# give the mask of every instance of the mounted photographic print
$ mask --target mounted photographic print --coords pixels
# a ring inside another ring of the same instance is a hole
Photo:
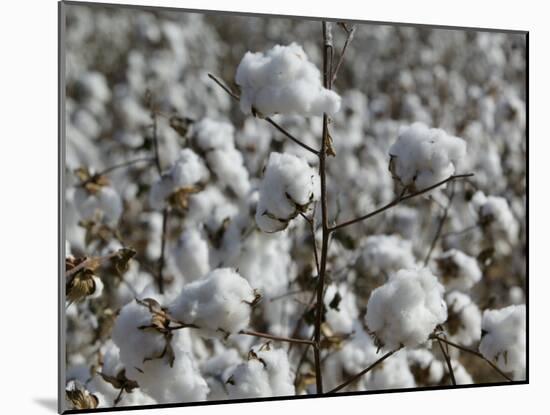
[[[340,20],[176,9],[67,1],[60,3],[60,265],[59,412],[144,408],[360,394],[368,401],[370,393],[528,383],[527,328],[527,86],[528,32]]]

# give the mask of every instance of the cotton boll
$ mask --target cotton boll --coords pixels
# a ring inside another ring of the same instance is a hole
[[[217,121],[210,118],[204,118],[193,125],[193,140],[200,149],[205,152],[215,149],[223,149],[234,148],[234,128],[230,123],[223,121]]]
[[[406,351],[410,369],[415,379],[415,383],[419,386],[427,386],[439,384],[445,372],[444,366],[443,362],[437,360],[429,350],[425,349],[411,349]]]
[[[457,291],[453,291],[446,295],[446,300],[448,307],[448,312],[449,316],[446,325],[451,340],[467,346],[479,340],[481,336],[481,313],[478,307],[469,296]]]
[[[265,349],[251,352],[248,361],[236,367],[232,372],[226,382],[229,399],[257,398],[260,397],[289,396],[295,395],[294,380],[286,352],[282,349],[270,349]]]
[[[199,327],[203,335],[211,337],[236,333],[248,326],[250,320],[251,304],[257,297],[248,282],[232,269],[226,268],[221,268],[210,272],[202,279],[184,286],[180,294],[169,308],[170,312],[175,318],[188,324],[193,324]]]
[[[241,153],[233,147],[213,150],[207,153],[206,157],[208,164],[214,172],[219,182],[231,189],[238,197],[243,197],[250,191],[249,175],[243,163],[243,158]]]
[[[200,368],[207,381],[210,391],[208,395],[208,400],[224,400],[229,398],[227,391],[227,386],[226,382],[234,368],[242,362],[242,360],[236,349],[228,349],[222,348],[222,350],[201,364]]]
[[[182,234],[173,250],[173,255],[175,263],[187,282],[191,282],[201,278],[210,271],[209,254],[209,247],[207,242],[203,237],[198,229],[194,228],[187,228]]]
[[[518,232],[518,224],[505,198],[494,196],[486,196],[482,191],[478,191],[474,195],[471,202],[473,208],[479,217],[479,221],[483,228],[494,241],[504,238],[513,245],[517,240]]]
[[[392,146],[389,151],[391,157],[390,166],[393,175],[403,186],[412,186],[417,189],[423,189],[454,175],[456,166],[466,154],[466,144],[463,139],[449,135],[441,129],[430,128],[421,123],[415,123],[410,126],[401,129],[397,140]]]
[[[520,380],[525,378],[526,368],[526,308],[524,304],[522,305],[513,305],[497,310],[486,310],[483,312],[482,327],[483,333],[479,347],[479,351],[488,359],[496,363],[499,368],[505,372],[513,373],[515,379]]]
[[[345,340],[341,348],[328,355],[324,363],[323,369],[325,374],[323,377],[324,386],[326,390],[330,390],[341,384],[352,375],[358,372],[361,368],[365,368],[380,358],[384,354],[374,343],[372,336],[365,331],[357,319],[353,325],[353,333],[350,338]],[[365,390],[364,382],[369,375],[367,373],[357,384],[348,386],[345,390]]]
[[[143,373],[138,372],[136,379],[143,391],[152,397],[158,402],[165,403],[193,402],[206,400],[209,390],[208,386],[205,380],[202,376],[193,358],[189,353],[182,351],[176,351],[176,357],[172,368],[165,359],[157,359],[146,362],[143,366]]]
[[[149,196],[149,204],[155,209],[161,209],[169,196],[178,190],[184,188],[192,188],[209,180],[209,172],[201,158],[194,152],[190,149],[186,148],[180,152],[179,157],[167,173],[162,176],[158,181],[153,184]]]
[[[262,116],[267,116],[275,114],[297,114],[306,116],[327,114],[334,115],[340,108],[340,98],[335,92],[322,88],[320,72],[308,59],[302,47],[293,43],[287,46],[277,45],[265,53],[260,52],[256,53],[247,52],[238,66],[235,79],[241,90],[240,105],[242,110],[245,114],[258,113]]]
[[[482,274],[476,259],[465,254],[460,250],[452,249],[440,255],[436,260],[439,272],[444,282],[446,289],[450,291],[454,290],[467,291],[471,289],[473,285],[481,280]]]
[[[393,355],[378,366],[371,372],[371,376],[367,378],[366,387],[367,390],[398,389],[405,388],[411,388],[416,386],[413,374],[411,373],[407,359],[407,355],[403,350]]]
[[[356,297],[347,284],[342,284],[338,285],[334,284],[327,287],[324,298],[326,310],[325,318],[327,323],[335,334],[339,334],[343,335],[352,333],[353,325],[359,314],[356,302]]]
[[[272,152],[269,158],[260,187],[260,195],[256,210],[256,224],[265,232],[276,232],[286,228],[289,221],[310,204],[318,199],[320,190],[319,188],[318,175],[304,160],[292,155]]]
[[[451,360],[451,366],[452,366],[455,379],[457,385],[465,385],[474,383],[473,379],[466,369],[461,363],[456,360]],[[441,383],[450,383],[450,376],[447,372]]]
[[[427,269],[418,270],[401,270],[391,276],[388,282],[373,291],[367,304],[366,323],[369,328],[383,345],[391,349],[395,349],[401,345],[414,347],[426,341],[436,326],[443,323],[447,318],[447,310],[442,296],[445,289]]]
[[[80,187],[75,190],[73,200],[75,206],[80,216],[84,220],[88,220],[98,218],[106,223],[111,224],[118,222],[123,210],[122,200],[117,192],[114,188],[107,186],[103,186],[96,192],[90,192]]]
[[[373,235],[366,238],[364,243],[361,248],[361,254],[359,264],[364,272],[370,276],[380,278],[384,275],[388,275],[401,269],[405,269],[412,268],[416,262],[412,249],[412,242],[403,239],[397,235]]]
[[[152,314],[146,306],[139,304],[135,300],[123,307],[118,315],[113,328],[112,339],[120,351],[120,359],[122,363],[128,370],[127,375],[131,378],[135,378],[137,374],[144,364],[144,359],[149,359],[161,355],[166,345],[166,339],[160,332],[152,330],[147,330],[139,329],[139,327],[151,325]],[[139,344],[139,348],[135,346]]]

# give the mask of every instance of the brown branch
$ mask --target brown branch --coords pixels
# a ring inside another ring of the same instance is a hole
[[[320,268],[318,278],[318,284],[316,288],[316,315],[314,331],[314,335],[315,345],[314,352],[317,394],[323,394],[322,372],[320,355],[321,341],[321,329],[324,307],[324,289],[328,251],[329,235],[327,194],[326,183],[326,170],[327,148],[329,144],[329,129],[328,131],[329,118],[326,112],[323,116],[323,128],[321,142],[321,149],[318,155],[319,159],[319,171],[321,186],[321,205],[322,227],[322,238]],[[322,21],[323,43],[323,82],[326,89],[331,89],[331,82],[333,51],[332,27],[330,22]]]
[[[488,363],[491,367],[503,377],[509,381],[514,381],[500,369],[492,362],[480,353],[474,350],[440,337],[436,335],[431,335],[430,337],[437,340],[447,344],[460,350],[469,353],[478,357],[482,359]]]
[[[160,256],[158,262],[158,281],[157,281],[160,295],[164,293],[164,280],[163,271],[165,263],[165,256],[167,233],[167,226],[169,214],[169,208],[165,207],[163,210],[162,234],[161,237],[161,249]]]
[[[277,123],[270,117],[262,118],[273,126],[288,138],[298,145],[310,152],[317,155],[319,152],[301,141],[294,136],[289,132]],[[208,76],[218,85],[234,99],[239,102],[241,98],[215,76],[209,72]]]
[[[433,238],[426,256],[424,260],[424,266],[427,266],[429,262],[431,256],[439,239],[446,220],[455,195],[455,187],[453,181],[450,186],[451,186],[451,193],[447,204],[442,215],[438,224],[436,232]]]
[[[446,352],[440,339],[437,339],[438,344],[446,362],[452,385],[456,385],[456,380],[454,374],[454,372],[450,358],[447,352]]]
[[[343,383],[335,388],[329,391],[328,393],[335,393],[339,391],[355,381],[373,369],[378,365],[395,353],[400,350],[404,346],[400,346],[400,347],[387,353],[380,358],[365,369],[358,373],[354,375]]]
[[[257,337],[264,338],[271,340],[291,343],[298,344],[303,344],[313,346],[314,342],[310,340],[285,337],[272,335],[270,334],[258,332],[250,330],[243,330],[239,331],[239,335],[240,334]]]
[[[108,174],[115,170],[133,165],[142,162],[153,162],[155,158],[147,157],[131,160],[119,163],[109,167],[99,172],[94,174],[88,179],[78,184],[78,186],[82,187],[89,183],[93,181],[100,176]]]
[[[336,230],[359,222],[367,219],[383,212],[407,200],[423,194],[428,192],[446,183],[454,180],[466,178],[471,177],[475,174],[469,173],[467,174],[460,174],[451,176],[435,184],[428,187],[401,197],[396,198],[396,199],[382,207],[377,209],[374,211],[360,217],[335,225],[329,229],[330,233]]]
[[[318,276],[320,272],[320,265],[319,260],[316,240],[315,233],[315,225],[314,220],[315,212],[313,212],[312,217],[312,218],[307,217],[304,213],[300,212],[299,213],[306,221],[309,225],[312,236],[313,251],[314,253],[315,262],[317,273]]]
[[[344,57],[348,47],[352,40],[357,26],[353,25],[350,30],[346,28],[345,23],[340,24],[346,32],[347,36],[343,47],[338,60],[335,68],[332,75],[331,81],[332,85],[336,81],[339,70],[344,60]]]

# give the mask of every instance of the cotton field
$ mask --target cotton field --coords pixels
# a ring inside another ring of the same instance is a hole
[[[526,380],[526,60],[526,38],[524,34],[197,13],[75,4],[66,5],[65,70],[65,290],[66,408],[81,409],[350,392],[519,381]]]

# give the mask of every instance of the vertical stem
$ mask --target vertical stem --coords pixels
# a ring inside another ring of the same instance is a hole
[[[165,251],[166,239],[168,216],[168,209],[166,206],[163,211],[163,218],[161,240],[161,251],[158,263],[158,272],[157,281],[159,292],[160,294],[164,294],[164,281],[163,270],[165,262]],[[157,114],[154,109],[151,109],[151,116],[153,124],[152,127],[152,137],[155,163],[159,176],[162,177],[162,168],[160,160],[159,147],[157,128]]]
[[[314,351],[317,394],[323,394],[322,372],[320,354],[321,334],[321,327],[323,314],[324,302],[323,298],[325,281],[329,236],[330,232],[328,222],[326,179],[326,157],[327,143],[329,139],[328,134],[328,129],[329,119],[326,113],[323,116],[323,128],[321,150],[319,153],[319,171],[321,186],[322,237],[321,256],[320,263],[319,282],[317,288],[316,320],[315,324],[314,341],[315,342]],[[333,52],[331,25],[329,22],[322,22],[323,34],[323,80],[325,88],[331,89],[332,60]]]

